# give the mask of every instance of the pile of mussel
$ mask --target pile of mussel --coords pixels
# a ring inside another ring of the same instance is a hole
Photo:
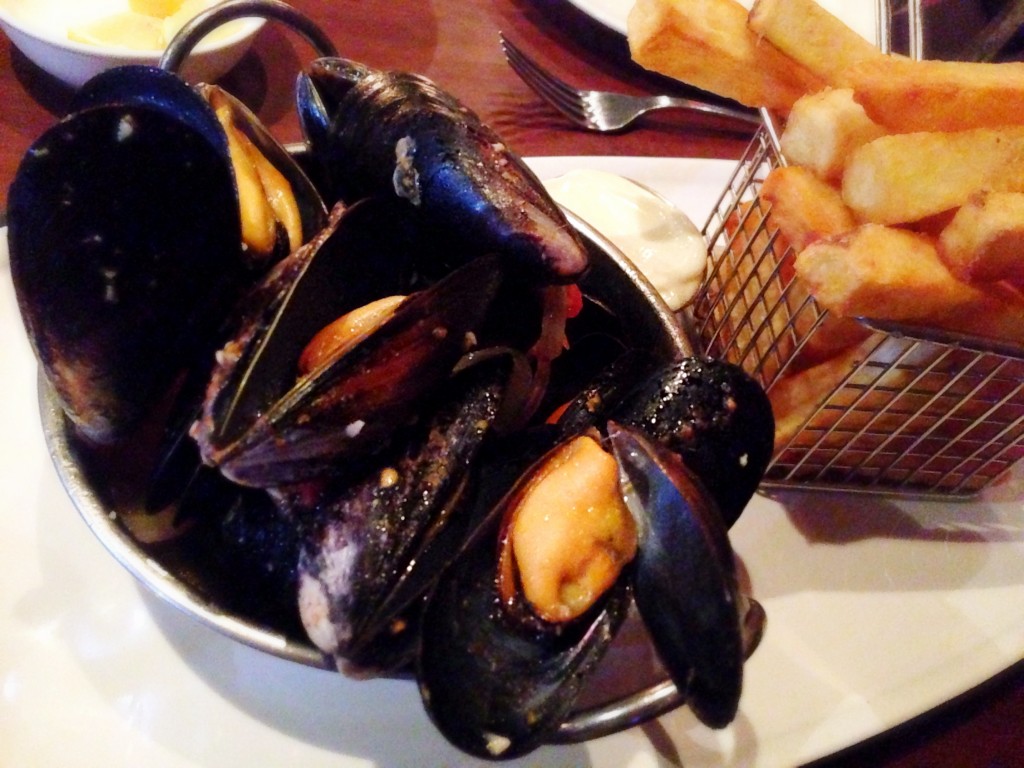
[[[199,536],[263,612],[292,612],[315,645],[352,675],[414,671],[427,711],[448,739],[467,752],[495,759],[519,755],[549,740],[573,710],[585,682],[634,605],[669,676],[704,723],[724,727],[737,712],[745,651],[743,606],[727,532],[756,489],[772,448],[772,414],[761,389],[737,368],[711,360],[651,352],[617,327],[617,309],[579,290],[592,256],[527,167],[468,109],[422,76],[377,71],[341,58],[318,59],[300,76],[297,92],[306,151],[284,151],[241,104],[217,87],[190,86],[164,70],[129,66],[100,75],[81,90],[69,114],[35,142],[20,167],[9,194],[11,268],[24,321],[38,359],[84,454],[145,446],[139,504],[154,512],[173,509],[166,536]]]

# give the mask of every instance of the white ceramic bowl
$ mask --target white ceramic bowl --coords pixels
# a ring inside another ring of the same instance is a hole
[[[157,65],[163,52],[159,50],[139,51],[112,46],[100,46],[70,41],[67,36],[68,27],[126,9],[125,0],[0,0],[0,24],[14,45],[29,59],[44,70],[68,85],[76,88],[101,71],[124,64],[142,64]],[[266,21],[261,18],[244,18],[231,21],[232,28],[219,30],[217,36],[200,42],[190,54],[181,71],[182,77],[191,82],[211,82],[223,75],[235,65],[248,50],[256,34]]]

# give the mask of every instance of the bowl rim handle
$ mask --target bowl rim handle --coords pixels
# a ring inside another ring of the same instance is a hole
[[[255,17],[280,21],[306,39],[320,57],[336,57],[339,53],[327,34],[307,16],[281,0],[227,0],[199,14],[185,24],[168,44],[159,62],[159,67],[175,74],[180,74],[180,69],[191,52],[204,37],[218,27],[234,19]]]

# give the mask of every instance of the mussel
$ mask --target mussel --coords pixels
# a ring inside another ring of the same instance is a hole
[[[681,457],[714,497],[728,527],[735,522],[758,487],[773,451],[773,416],[770,408],[765,408],[761,386],[738,368],[704,358],[690,357],[647,378],[629,397],[629,404],[616,417],[620,424],[634,426]]]
[[[425,707],[441,731],[463,750],[485,758],[512,758],[548,741],[573,708],[586,679],[603,656],[634,599],[655,648],[679,690],[685,692],[696,714],[710,726],[722,727],[734,718],[739,699],[744,648],[741,599],[718,497],[683,457],[637,427],[618,423],[610,416],[635,414],[653,391],[685,371],[693,385],[700,377],[709,388],[726,379],[743,392],[743,409],[754,445],[773,435],[770,406],[760,388],[742,386],[743,372],[725,363],[687,359],[660,370],[601,418],[604,436],[590,428],[565,439],[524,474],[476,532],[467,552],[442,577],[429,600],[422,624],[418,677]],[[705,411],[699,441],[723,463],[731,453],[736,438],[727,412],[718,420]],[[677,433],[689,416],[684,408],[660,414],[659,432]],[[763,471],[765,458],[753,453],[750,461]],[[733,412],[739,403],[724,401],[718,408]],[[738,504],[738,496],[730,492],[724,501]]]
[[[125,67],[102,73],[88,81],[75,95],[71,105],[71,115],[95,107],[125,107],[156,106],[171,118],[186,122],[204,133],[229,165],[237,199],[243,258],[251,268],[258,268],[277,261],[304,243],[326,224],[327,210],[320,193],[292,154],[279,143],[245,104],[221,87],[205,83],[188,86],[175,75],[160,69],[144,67]]]
[[[564,289],[539,286],[498,255],[477,256],[438,280],[423,279],[421,265],[437,244],[399,200],[373,197],[335,207],[328,228],[278,264],[241,304],[230,340],[219,352],[201,416],[191,430],[205,461],[234,482],[269,490],[299,531],[299,610],[310,638],[346,672],[366,674],[409,662],[417,637],[415,615],[422,598],[461,545],[469,520],[461,508],[477,468],[477,457],[493,431],[526,418],[535,371],[528,360],[544,330],[545,295]],[[369,307],[376,322],[360,327],[355,339],[320,352],[325,330]]]
[[[312,511],[292,510],[313,519],[302,542],[298,564],[300,614],[310,638],[348,673],[387,672],[412,660],[417,634],[408,610],[430,587],[461,545],[471,519],[465,512],[480,451],[489,439],[505,393],[511,363],[507,359],[493,358],[459,372],[435,411],[411,430],[412,434],[378,462],[363,479],[347,484],[338,494],[329,488]],[[380,647],[393,649],[401,645],[402,653],[392,650],[382,659]]]
[[[209,356],[222,323],[265,259],[256,266],[245,256],[236,175],[231,163],[225,130],[206,101],[176,77],[156,68],[130,67],[103,73],[81,89],[69,115],[35,141],[20,165],[9,193],[10,264],[22,315],[35,350],[68,415],[87,439],[107,443],[127,435],[171,388],[182,370]],[[316,230],[324,221],[324,207],[313,187],[293,181],[304,230]],[[302,174],[283,150],[270,158],[291,179],[302,179]],[[249,114],[238,119],[243,126],[255,121]]]
[[[583,243],[531,171],[475,113],[429,79],[416,74],[382,71],[342,58],[320,58],[298,80],[298,104],[301,123],[313,155],[327,181],[330,197],[346,200],[385,195],[404,200],[411,214],[420,217],[433,238],[444,242],[445,268],[455,266],[454,259],[470,259],[485,253],[499,253],[546,281],[567,283],[580,277],[589,260]]]
[[[254,293],[255,312],[242,312],[242,326],[219,354],[202,415],[192,430],[206,461],[237,483],[272,488],[337,474],[339,461],[358,459],[383,450],[393,433],[412,419],[447,382],[458,360],[477,346],[504,277],[499,259],[484,257],[473,261],[438,282],[411,293],[380,326],[343,354],[330,356],[302,377],[295,374],[301,352],[318,330],[336,317],[378,298],[408,291],[395,284],[401,269],[394,270],[386,258],[398,260],[410,246],[394,220],[391,200],[367,199],[339,213],[331,228],[288,258]]]
[[[373,70],[348,60],[319,58],[299,80],[299,110],[309,142],[309,157],[328,180],[328,200],[338,199],[341,212],[330,229],[291,257],[264,293],[277,293],[281,303],[268,302],[262,318],[245,321],[248,327],[222,353],[204,415],[194,431],[205,458],[234,481],[267,487],[300,481],[331,471],[328,465],[339,456],[363,455],[370,446],[382,445],[401,422],[411,417],[427,394],[438,387],[456,359],[473,344],[506,343],[529,354],[538,384],[527,412],[538,404],[551,362],[564,346],[565,288],[547,285],[579,278],[590,259],[577,233],[528,168],[471,112],[431,82],[419,76]],[[295,358],[285,349],[326,320],[322,307],[338,313],[349,299],[359,266],[333,277],[339,289],[329,299],[323,274],[333,262],[365,265],[371,275],[414,273],[426,279],[427,287],[402,304],[387,324],[346,355],[292,386],[287,361]],[[387,255],[377,265],[361,254],[352,258],[318,255],[323,250],[364,253],[370,248]],[[510,334],[502,314],[514,317],[522,331]],[[499,341],[483,338],[504,322]],[[288,327],[299,317],[303,330]],[[292,304],[314,309],[292,311]]]

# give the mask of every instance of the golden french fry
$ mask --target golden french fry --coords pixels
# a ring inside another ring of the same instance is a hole
[[[836,79],[836,85],[853,89],[857,101],[863,105],[868,115],[894,132],[951,131],[1006,125],[1020,125],[1024,120],[1024,62],[983,63],[971,62],[920,61],[894,56],[859,61],[846,69]]]
[[[836,418],[835,412],[817,412],[837,387],[861,365],[879,343],[877,336],[871,336],[814,365],[783,377],[767,390],[775,420],[775,450],[780,451],[805,425],[826,429],[831,426],[830,421]]]
[[[935,241],[921,234],[875,224],[865,224],[848,234],[815,242],[796,256],[794,267],[797,276],[821,305],[842,318],[862,317],[877,320],[894,321],[957,332],[987,339],[1024,344],[1024,295],[1006,282],[993,283],[981,289],[958,280],[941,261]],[[839,340],[839,333],[829,332]]]
[[[815,93],[805,95],[795,102],[780,137],[780,144],[784,155],[790,163],[806,167],[823,179],[837,180],[841,177],[847,157],[856,148],[885,134],[886,130],[869,118],[863,108],[854,101],[852,90],[826,88]]]
[[[865,224],[846,234],[813,243],[796,256],[795,271],[822,306],[843,317],[862,317],[880,320],[920,320],[941,314],[979,300],[979,290],[957,280],[942,263],[932,240],[920,234],[876,224]]]
[[[977,190],[1024,191],[1024,126],[1000,128],[983,128],[954,132],[926,132],[885,136],[870,142],[854,151],[847,162],[842,183],[843,197],[849,207],[863,220],[886,224],[909,223],[963,205]]]
[[[806,285],[795,279],[793,268],[794,250],[789,247],[784,232],[777,232],[774,211],[766,221],[764,209],[758,202],[739,203],[736,213],[724,224],[729,235],[727,251],[720,256],[722,263],[708,289],[709,294],[718,298],[711,313],[718,354],[734,363],[756,371],[764,383],[772,382],[790,362],[799,367],[813,364],[864,338],[868,331],[857,321],[821,312],[811,300]]]
[[[759,196],[771,205],[771,224],[794,249],[780,271],[786,281],[793,279],[792,253],[798,253],[817,240],[842,234],[857,227],[857,223],[852,213],[845,205],[837,188],[820,179],[809,170],[799,166],[784,166],[773,169],[762,184]],[[816,362],[835,354],[838,350],[859,342],[870,332],[855,320],[830,314],[818,322],[816,313],[809,310],[799,314],[793,326],[796,332],[801,367]],[[803,302],[807,294],[807,286],[797,281],[787,289],[787,300],[793,304]]]
[[[846,205],[838,188],[821,179],[810,170],[798,165],[776,167],[770,172],[763,183],[760,192],[762,198],[771,204],[772,224],[777,226],[788,242],[798,253],[812,242],[823,237],[838,235],[854,228],[857,224],[855,217]]]
[[[959,209],[947,227],[939,235],[939,255],[954,275],[968,282],[987,282],[1005,280],[1024,285],[1024,192],[982,192],[975,195]]]
[[[1024,346],[1024,298],[1018,290],[1006,283],[994,283],[977,292],[970,301],[937,312],[924,319],[925,325],[971,335],[995,341],[1005,341]]]
[[[748,19],[749,27],[826,82],[834,85],[843,70],[860,61],[883,57],[879,49],[813,0],[755,0]]]
[[[715,298],[711,319],[718,346],[727,360],[748,369],[758,369],[768,380],[779,372],[772,351],[779,348],[785,354],[792,350],[791,337],[784,332],[795,309],[783,303],[787,278],[781,273],[783,256],[790,252],[785,243],[772,238],[765,225],[764,208],[754,201],[741,202],[725,224],[727,247],[720,256],[722,264],[709,286],[709,294]]]
[[[632,58],[642,66],[752,107],[765,106],[785,113],[803,93],[819,89],[824,84],[819,78],[763,40],[747,26],[747,10],[735,0],[637,0],[628,16],[627,31]]]

